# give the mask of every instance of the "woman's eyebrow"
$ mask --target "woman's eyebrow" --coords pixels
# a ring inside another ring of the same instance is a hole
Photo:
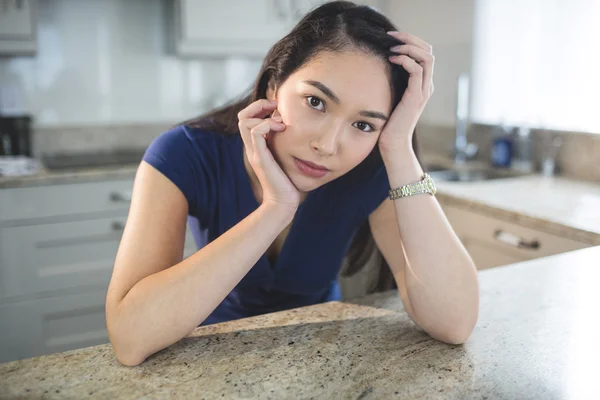
[[[322,92],[334,102],[339,105],[340,101],[338,97],[328,87],[322,83],[318,81],[310,80],[305,80],[304,83],[308,84],[317,88]],[[380,112],[374,111],[361,111],[359,114],[363,116],[368,117],[381,119],[386,122],[389,118],[384,114]]]

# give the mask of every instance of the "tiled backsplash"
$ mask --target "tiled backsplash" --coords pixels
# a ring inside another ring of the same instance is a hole
[[[156,136],[169,129],[172,125],[164,124],[136,124],[134,125],[118,125],[42,128],[37,128],[33,136],[33,152],[35,157],[50,156],[64,154],[100,152],[98,153],[120,151],[125,149],[132,150],[145,149]]]
[[[133,124],[128,125],[86,126],[76,127],[38,128],[34,134],[33,149],[36,157],[69,153],[106,152],[128,149],[137,150],[146,148],[156,136],[170,128],[173,124]],[[590,181],[600,182],[600,134],[532,130],[533,146],[533,155],[536,171],[540,171],[541,140],[544,135],[555,134],[562,136],[563,144],[557,156],[557,175]],[[417,132],[421,152],[440,155],[452,158],[454,145],[455,133],[454,127],[419,124]],[[477,124],[471,124],[468,131],[468,140],[480,146],[475,160],[489,162],[490,158],[493,126]]]
[[[533,129],[532,133],[533,147],[533,158],[536,171],[540,171],[541,146],[543,137],[550,134],[559,135],[563,140],[563,144],[559,151],[557,159],[557,175],[590,181],[600,182],[600,134],[559,131],[539,130]],[[455,128],[451,126],[440,126],[421,124],[417,128],[421,152],[432,153],[453,157],[454,153]],[[479,161],[489,162],[491,155],[492,132],[494,127],[490,125],[472,124],[468,130],[468,140],[479,145],[479,151],[475,158]]]

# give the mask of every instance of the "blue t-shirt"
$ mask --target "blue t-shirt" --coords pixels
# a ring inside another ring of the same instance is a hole
[[[298,208],[281,252],[273,266],[265,253],[226,298],[201,325],[205,325],[340,299],[341,294],[337,279],[344,257],[359,226],[387,197],[389,189],[388,175],[382,162],[372,163],[367,159],[346,174],[310,192]],[[145,152],[143,159],[171,180],[183,193],[189,204],[188,223],[199,249],[214,240],[234,226],[259,207],[243,162],[243,142],[240,135],[229,135],[180,125],[162,134],[153,141]]]

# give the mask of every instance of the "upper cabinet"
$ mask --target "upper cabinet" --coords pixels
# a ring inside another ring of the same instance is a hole
[[[0,0],[0,55],[6,56],[17,55],[33,55],[36,51],[35,16],[34,12],[35,6],[35,0]]]
[[[205,56],[233,56],[237,55],[263,57],[272,45],[290,31],[305,13],[314,7],[327,1],[321,0],[222,0],[215,2],[200,0],[174,0],[174,28],[175,50],[178,55],[186,57]],[[375,0],[365,0],[357,2],[379,7],[381,1]]]

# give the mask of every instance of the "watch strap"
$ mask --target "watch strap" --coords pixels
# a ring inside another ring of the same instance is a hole
[[[431,176],[426,172],[423,177],[420,181],[401,186],[400,188],[390,189],[389,194],[389,198],[393,200],[414,195],[428,193],[435,196],[436,190],[435,185]]]

